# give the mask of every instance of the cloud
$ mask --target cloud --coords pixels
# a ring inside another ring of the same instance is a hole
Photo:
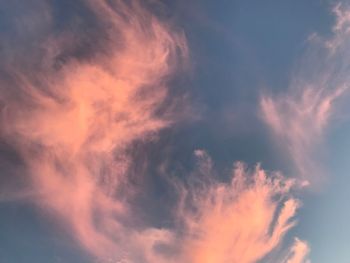
[[[146,141],[157,135],[159,131],[176,121],[170,94],[169,80],[179,67],[186,63],[188,53],[185,35],[153,15],[138,1],[88,1],[81,1],[87,13],[70,19],[67,28],[55,25],[53,7],[39,5],[41,12],[29,13],[18,27],[27,33],[26,38],[31,44],[29,50],[8,41],[3,52],[6,56],[0,83],[1,137],[16,149],[27,169],[28,190],[6,196],[6,200],[23,198],[33,201],[65,227],[86,250],[103,262],[146,263],[190,262],[194,263],[257,262],[282,246],[285,235],[296,223],[295,216],[300,203],[293,195],[293,189],[300,186],[298,180],[285,178],[282,174],[265,171],[259,164],[251,171],[242,163],[236,163],[228,181],[219,180],[210,156],[203,150],[196,150],[197,167],[185,182],[175,182],[178,198],[170,226],[162,228],[134,220],[139,216],[131,204],[137,190],[129,182],[129,169],[138,165],[128,152],[135,141]],[[337,88],[317,90],[315,83],[294,97],[293,92],[281,98],[264,97],[261,102],[263,116],[279,138],[285,141],[294,161],[304,175],[309,171],[309,150],[320,141],[331,114],[331,105],[345,90],[339,81]],[[305,258],[308,249],[297,239],[286,262],[294,263]],[[38,22],[37,13],[45,14],[45,25]],[[92,32],[86,32],[87,25],[93,25]],[[31,30],[25,30],[25,23]]]
[[[324,179],[324,168],[320,163],[320,147],[323,142],[327,128],[332,126],[331,121],[337,109],[336,104],[349,88],[349,64],[348,60],[350,39],[349,28],[349,12],[346,6],[339,4],[333,10],[336,18],[332,38],[325,38],[315,33],[309,39],[309,46],[298,63],[295,72],[292,77],[288,90],[283,94],[275,96],[265,94],[260,99],[261,116],[272,130],[276,140],[286,150],[295,166],[299,175],[310,182],[314,186],[320,184]]]
[[[350,81],[349,76],[349,64],[348,60],[350,40],[350,13],[348,4],[340,3],[334,6],[333,11],[336,20],[332,30],[332,36],[327,38],[314,33],[308,39],[309,46],[298,63],[287,91],[283,94],[273,96],[264,94],[260,101],[261,116],[272,132],[275,140],[288,154],[296,169],[298,175],[305,180],[304,185],[310,185],[314,188],[321,186],[325,178],[325,169],[322,165],[322,149],[327,129],[333,126],[332,119],[334,119],[341,102],[341,97],[345,96],[349,88]],[[290,263],[311,262],[307,257],[310,249],[307,242],[296,239],[286,258],[283,262]]]
[[[311,261],[307,259],[310,249],[308,244],[304,241],[301,240],[297,238],[296,237],[293,246],[291,247],[289,252],[286,258],[283,262],[288,263],[310,263]]]
[[[130,166],[134,164],[127,150],[134,141],[146,140],[173,121],[171,112],[161,109],[168,96],[168,80],[177,67],[187,59],[187,47],[184,35],[158,19],[138,2],[118,1],[85,1],[84,6],[92,13],[97,24],[103,24],[104,33],[95,33],[103,39],[95,39],[104,45],[103,51],[98,50],[88,51],[81,57],[67,54],[84,40],[68,31],[50,33],[42,32],[40,54],[26,53],[24,59],[29,67],[25,67],[15,60],[4,66],[11,83],[3,81],[0,95],[1,105],[1,136],[15,147],[28,169],[33,194],[30,198],[53,215],[57,221],[70,229],[74,237],[92,254],[106,258],[122,255],[130,236],[147,246],[154,236],[161,240],[161,231],[146,232],[146,237],[140,237],[140,232],[122,222],[132,221],[132,210],[128,203],[133,191],[128,183],[127,172]],[[45,14],[50,14],[51,9],[44,9]],[[29,32],[36,32],[35,28]],[[13,56],[9,50],[8,55]]]
[[[313,183],[320,178],[320,171],[316,160],[314,160],[315,148],[318,144],[322,143],[323,136],[331,115],[333,102],[345,91],[345,87],[341,87],[335,90],[330,91],[313,87],[307,87],[298,95],[290,94],[281,97],[273,98],[266,96],[261,99],[261,106],[263,119],[269,126],[290,155],[292,161],[297,168],[300,175],[305,179]]]
[[[194,152],[198,159],[198,166],[193,182],[186,187],[180,187],[181,198],[179,204],[178,217],[183,228],[181,238],[182,259],[178,262],[208,263],[215,262],[233,262],[250,263],[257,262],[281,245],[285,235],[297,222],[293,219],[300,204],[292,195],[292,190],[296,185],[296,181],[292,179],[287,179],[278,173],[267,173],[259,165],[252,171],[248,170],[243,163],[235,163],[230,182],[220,182],[215,179],[211,159],[203,150]]]
[[[252,263],[257,262],[273,252],[278,252],[283,245],[283,241],[286,234],[296,223],[295,216],[300,203],[293,195],[294,188],[298,187],[297,180],[287,179],[278,173],[269,173],[263,170],[259,165],[253,170],[248,170],[244,164],[239,162],[235,164],[229,181],[220,181],[216,178],[212,160],[204,150],[196,150],[197,165],[195,169],[185,182],[175,180],[174,185],[177,190],[178,197],[176,213],[174,214],[172,227],[164,228],[149,228],[142,231],[131,232],[124,241],[128,241],[129,246],[120,262],[131,263],[147,262],[158,263],[180,262],[203,263],[222,263],[229,262]],[[295,260],[286,262],[291,263],[301,257],[302,244],[294,244],[285,260]]]
[[[327,47],[334,53],[343,45],[345,38],[348,38],[350,33],[350,15],[349,6],[346,4],[340,2],[334,6],[333,11],[336,17],[336,21],[334,26],[332,30],[334,35],[333,38],[325,42]]]

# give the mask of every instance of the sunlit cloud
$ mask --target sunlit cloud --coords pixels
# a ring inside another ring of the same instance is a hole
[[[197,172],[193,181],[189,187],[182,188],[178,214],[180,221],[184,227],[181,245],[183,253],[181,262],[205,263],[218,262],[230,262],[253,263],[261,259],[282,244],[284,236],[295,224],[294,216],[300,204],[298,200],[293,197],[292,190],[297,185],[295,180],[284,178],[280,173],[269,173],[263,170],[259,165],[253,170],[248,170],[243,163],[236,163],[229,182],[219,182],[213,175],[212,161],[205,151],[200,150],[195,152],[199,159]]]
[[[350,33],[350,13],[348,4],[339,2],[339,3],[334,6],[333,11],[336,17],[336,21],[334,26],[332,30],[334,35],[332,39],[326,41],[326,46],[333,52],[335,52],[344,44],[345,38],[348,38]]]
[[[324,169],[318,159],[321,151],[319,147],[322,145],[327,130],[331,125],[332,118],[337,110],[336,103],[341,97],[345,95],[350,83],[349,74],[349,63],[347,60],[350,41],[349,34],[349,10],[344,6],[338,3],[333,10],[336,17],[336,21],[333,29],[333,36],[330,38],[324,38],[314,33],[310,38],[308,44],[310,45],[292,77],[287,93],[276,96],[266,95],[262,96],[260,103],[262,117],[271,129],[278,143],[284,148],[291,158],[296,168],[299,175],[314,185],[320,184],[324,179]]]
[[[319,170],[317,161],[314,158],[316,146],[322,143],[323,136],[332,112],[332,105],[337,98],[345,91],[344,87],[339,88],[334,91],[329,91],[315,87],[305,87],[301,94],[293,95],[295,94],[275,98],[267,97],[263,97],[261,101],[262,114],[264,119],[290,155],[293,162],[297,168],[300,175],[306,180],[314,183],[319,179],[323,180],[321,171]]]
[[[145,140],[173,122],[171,113],[166,111],[162,114],[158,111],[168,96],[167,79],[180,63],[185,63],[187,52],[185,36],[156,18],[137,2],[117,1],[85,1],[97,22],[105,25],[105,51],[92,54],[92,59],[81,60],[74,58],[67,58],[57,67],[56,60],[70,48],[71,43],[78,40],[68,33],[56,34],[48,34],[44,40],[44,57],[40,59],[27,53],[27,59],[31,57],[33,65],[43,63],[29,71],[14,63],[6,69],[8,73],[14,80],[10,91],[3,87],[0,97],[2,105],[1,118],[1,135],[14,145],[20,154],[29,170],[30,184],[35,194],[31,197],[37,204],[51,212],[58,221],[65,224],[81,244],[92,254],[108,258],[116,254],[118,258],[131,240],[128,236],[133,237],[145,246],[145,252],[147,257],[147,246],[154,234],[160,239],[160,232],[147,232],[147,237],[140,237],[141,233],[134,232],[121,222],[132,218],[128,200],[130,193],[126,175],[130,165],[134,165],[126,150],[136,140]],[[51,11],[44,9],[45,15]]]
[[[322,148],[329,128],[333,126],[332,120],[336,119],[341,103],[341,97],[345,96],[350,84],[349,69],[350,23],[349,7],[345,4],[334,5],[333,12],[335,19],[335,23],[332,29],[332,36],[326,38],[315,33],[310,36],[307,42],[308,46],[303,57],[298,64],[287,91],[283,94],[271,95],[264,94],[260,100],[261,116],[271,130],[275,140],[288,155],[295,168],[296,173],[304,180],[304,184],[316,188],[324,184],[327,172],[322,159]],[[308,244],[304,241],[296,239],[287,257],[283,262],[291,263],[298,262],[310,262],[307,257],[309,250]]]
[[[310,251],[309,245],[307,244],[308,243],[297,238],[296,237],[294,243],[292,246],[286,258],[283,262],[286,263],[310,263],[311,261],[307,258]]]
[[[283,243],[285,234],[296,225],[295,215],[301,203],[293,195],[294,190],[299,187],[295,179],[287,179],[278,173],[268,173],[258,165],[251,171],[242,163],[236,163],[232,171],[229,181],[225,182],[216,178],[212,160],[204,150],[196,150],[197,166],[188,178],[187,183],[175,180],[174,185],[179,197],[176,212],[173,219],[175,223],[173,227],[165,229],[150,228],[140,232],[136,232],[128,239],[130,246],[122,262],[146,262],[163,263],[167,262],[216,263],[234,262],[249,263],[254,263],[274,252],[278,252]],[[290,263],[296,263],[298,258],[302,258],[302,244],[297,243],[293,246],[285,259]]]
[[[22,50],[17,55],[10,42],[4,44],[4,77],[0,75],[0,135],[18,154],[25,167],[26,189],[11,189],[0,195],[0,202],[23,200],[33,202],[41,208],[43,216],[49,215],[59,225],[65,227],[77,243],[98,262],[126,263],[256,263],[270,256],[283,255],[280,261],[286,263],[307,263],[310,248],[307,242],[296,238],[289,250],[285,249],[285,237],[297,223],[296,215],[301,204],[294,193],[306,185],[321,181],[322,168],[317,159],[318,146],[322,143],[336,109],[335,105],[348,89],[349,64],[345,58],[349,51],[350,13],[345,5],[336,5],[333,11],[337,18],[331,38],[325,39],[315,34],[309,40],[315,49],[324,51],[324,57],[306,54],[305,61],[293,77],[288,91],[281,95],[263,95],[260,101],[260,114],[273,133],[274,138],[289,155],[301,178],[264,170],[260,163],[251,169],[242,162],[236,162],[228,176],[215,170],[215,162],[205,150],[195,150],[196,166],[191,173],[186,171],[184,176],[172,178],[175,171],[165,175],[175,197],[165,226],[144,222],[133,205],[139,191],[144,185],[131,185],[130,170],[138,165],[130,152],[134,143],[153,141],[163,129],[171,127],[178,119],[180,108],[176,106],[182,98],[172,98],[170,79],[188,63],[188,46],[184,33],[155,15],[141,1],[101,0],[87,0],[82,2],[94,24],[94,34],[85,37],[69,29],[81,26],[81,17],[77,17],[67,30],[54,30],[54,15],[51,6],[33,1],[40,12],[29,12],[18,24],[18,31],[28,35],[39,47],[37,52]]]

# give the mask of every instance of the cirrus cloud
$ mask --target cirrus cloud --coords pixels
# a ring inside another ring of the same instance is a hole
[[[276,96],[265,95],[261,97],[260,103],[261,115],[266,124],[270,127],[277,142],[285,149],[297,170],[297,174],[315,186],[321,184],[324,179],[324,168],[320,163],[320,147],[324,141],[325,133],[330,126],[337,108],[336,103],[341,97],[345,95],[350,83],[349,74],[349,64],[348,60],[350,39],[348,18],[349,14],[347,5],[337,4],[333,10],[336,18],[332,38],[324,38],[316,34],[312,34],[308,42],[310,46],[299,63],[295,73],[292,77],[288,91],[284,94]]]
[[[83,7],[89,11],[95,24],[103,25],[103,32],[93,32],[104,39],[96,39],[103,47],[103,52],[99,50],[86,50],[83,58],[69,55],[70,50],[81,50],[85,47],[84,40],[68,30],[61,32],[31,28],[30,32],[41,33],[41,44],[40,55],[27,53],[25,59],[30,67],[23,67],[20,58],[2,66],[11,81],[2,83],[0,96],[1,104],[1,134],[17,151],[26,165],[32,196],[27,197],[54,215],[57,221],[64,224],[86,250],[99,257],[107,258],[122,255],[129,236],[138,236],[122,222],[131,218],[131,209],[128,203],[132,190],[128,184],[127,172],[133,160],[126,151],[134,141],[146,140],[171,123],[172,119],[171,112],[164,110],[160,111],[168,95],[168,80],[179,64],[184,63],[187,57],[187,47],[184,35],[151,14],[139,1],[85,1]],[[53,16],[51,8],[40,5],[32,7],[40,7],[45,14]],[[37,27],[37,23],[27,25]],[[9,49],[8,56],[13,56]]]

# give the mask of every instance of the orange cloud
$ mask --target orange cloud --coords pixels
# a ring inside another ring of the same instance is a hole
[[[281,245],[284,235],[296,224],[293,219],[300,203],[290,195],[291,190],[295,185],[296,181],[284,178],[279,174],[268,174],[258,165],[254,171],[248,171],[242,163],[237,163],[233,171],[231,182],[225,183],[216,181],[212,175],[210,157],[203,151],[195,152],[200,159],[200,174],[196,175],[195,184],[189,188],[182,188],[182,198],[180,203],[178,216],[184,227],[184,236],[181,242],[182,252],[182,259],[178,262],[207,263],[218,262],[222,263],[229,262],[251,263],[256,262]]]
[[[176,186],[179,195],[178,208],[174,219],[176,223],[174,227],[166,229],[149,228],[141,232],[134,232],[129,239],[131,244],[122,262],[141,262],[164,263],[174,262],[209,263],[230,263],[234,262],[247,263],[255,263],[267,256],[272,252],[277,252],[283,244],[284,235],[297,223],[294,219],[297,210],[300,205],[299,201],[292,196],[293,188],[297,186],[297,180],[287,179],[278,173],[268,173],[258,166],[252,171],[247,170],[243,163],[236,163],[232,173],[231,182],[220,182],[215,177],[215,172],[212,166],[212,161],[205,151],[198,149],[195,153],[198,159],[198,167],[191,175],[186,185],[177,181]],[[293,247],[287,259],[294,263],[300,256],[300,244],[295,248]]]
[[[63,55],[77,41],[76,37],[68,33],[47,36],[42,43],[45,56],[32,62],[41,66],[32,70],[24,69],[15,63],[8,69],[15,80],[14,92],[1,90],[1,135],[17,149],[29,170],[30,184],[32,188],[24,198],[32,199],[67,227],[84,248],[103,261],[146,263],[190,262],[195,263],[254,263],[281,246],[285,234],[297,223],[293,219],[300,204],[292,195],[292,188],[298,184],[296,180],[284,178],[281,174],[265,172],[259,165],[252,171],[247,170],[242,163],[237,163],[228,182],[217,181],[210,157],[203,151],[197,149],[198,168],[191,177],[189,186],[178,183],[179,197],[178,208],[173,219],[174,226],[162,229],[150,226],[133,226],[133,220],[136,216],[129,202],[134,191],[128,183],[128,170],[134,163],[127,151],[134,141],[146,140],[173,122],[172,113],[163,109],[169,95],[168,78],[186,59],[188,51],[184,35],[152,15],[138,1],[98,1],[89,0],[85,2],[92,13],[105,30],[103,50],[94,52],[87,59],[69,58],[57,63],[57,58]],[[312,104],[309,115],[299,114],[298,107],[288,106],[285,115],[295,117],[296,123],[288,137],[291,149],[301,152],[299,141],[293,139],[296,133],[305,143],[311,136],[305,135],[298,129],[298,125],[310,124],[315,136],[327,122],[331,102],[338,96],[338,92],[325,96],[313,92],[303,95],[306,109]],[[288,103],[265,98],[262,103],[266,119],[279,135],[289,125],[280,114],[282,106]],[[300,249],[295,249],[292,259],[298,255]],[[316,115],[316,122],[308,123]]]
[[[187,54],[186,40],[182,33],[175,31],[152,15],[137,2],[117,1],[87,1],[89,8],[100,23],[105,23],[107,36],[105,53],[94,54],[91,60],[71,59],[62,64],[59,69],[48,68],[59,54],[63,54],[72,40],[68,34],[50,35],[45,41],[46,56],[42,61],[43,72],[27,72],[18,67],[9,69],[16,81],[18,97],[11,97],[10,93],[2,92],[0,98],[4,105],[1,116],[1,134],[15,145],[29,169],[32,187],[37,194],[33,197],[38,204],[52,212],[57,220],[66,224],[75,236],[87,250],[99,256],[108,257],[120,257],[131,232],[120,220],[131,217],[127,201],[129,197],[126,173],[132,161],[125,150],[136,140],[143,140],[170,124],[171,114],[160,115],[157,111],[168,96],[167,79],[180,63],[186,60]]]
[[[310,262],[307,258],[308,255],[310,250],[308,244],[304,241],[301,240],[297,238],[295,238],[294,244],[293,244],[287,257],[283,262],[288,263],[308,263]]]

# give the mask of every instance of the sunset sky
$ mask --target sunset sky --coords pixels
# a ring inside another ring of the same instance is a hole
[[[0,263],[312,263],[350,263],[350,161],[350,2],[325,0],[191,0],[0,0]]]

